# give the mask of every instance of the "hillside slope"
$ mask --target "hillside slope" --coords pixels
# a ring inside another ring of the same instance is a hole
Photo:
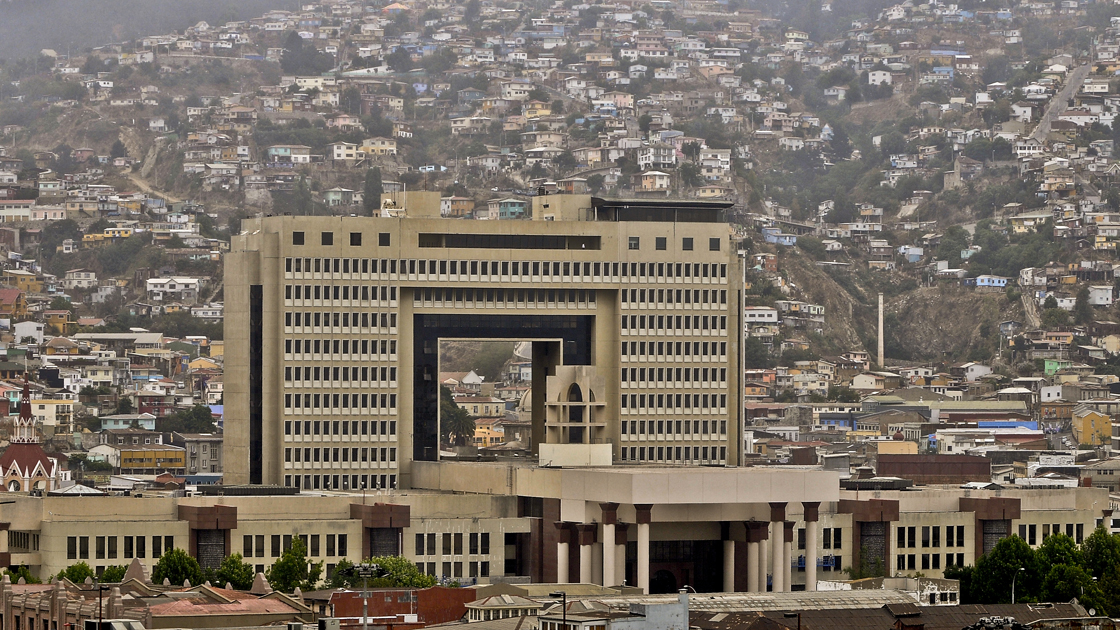
[[[872,353],[876,351],[877,294],[882,291],[885,297],[885,348],[888,361],[954,361],[990,358],[998,352],[998,323],[1007,319],[1026,320],[1020,301],[1009,302],[1004,292],[985,293],[946,282],[930,286],[920,286],[908,275],[898,272],[870,272],[856,260],[850,268],[821,268],[802,252],[795,250],[780,253],[779,266],[792,288],[791,298],[825,306],[825,323],[823,335],[810,338],[815,352],[825,354],[864,349]]]

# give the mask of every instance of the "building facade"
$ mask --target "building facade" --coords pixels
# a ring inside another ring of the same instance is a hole
[[[274,484],[306,489],[410,488],[411,462],[438,460],[438,345],[442,338],[533,340],[533,446],[541,461],[559,465],[629,463],[737,464],[739,385],[738,380],[741,264],[722,214],[728,203],[685,201],[606,201],[584,195],[535,196],[532,220],[515,224],[439,220],[439,195],[411,192],[400,200],[404,217],[269,217],[247,222],[242,235],[235,236],[226,278],[232,296],[225,306],[231,349],[226,358],[226,483]]]

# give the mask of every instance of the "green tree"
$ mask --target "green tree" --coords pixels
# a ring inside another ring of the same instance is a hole
[[[653,120],[651,115],[647,114],[642,114],[638,120],[640,129],[642,133],[648,133]]]
[[[234,554],[224,558],[220,566],[213,574],[212,584],[221,587],[228,582],[234,589],[247,590],[251,588],[255,575],[253,566],[244,561],[241,554]]]
[[[110,157],[112,158],[127,157],[127,149],[123,143],[118,138],[112,145],[110,149]]]
[[[593,194],[596,194],[603,190],[605,183],[605,178],[602,174],[597,173],[590,175],[587,179],[588,190]]]
[[[473,438],[475,429],[475,420],[470,414],[455,403],[451,390],[445,386],[441,385],[440,414],[441,433],[447,442],[453,442],[457,445],[466,445]]]
[[[1076,295],[1075,306],[1073,313],[1076,323],[1081,324],[1087,324],[1093,320],[1093,310],[1090,301],[1090,295],[1088,286],[1082,286]]]
[[[550,108],[552,115],[558,115],[563,114],[564,110],[564,102],[560,99],[556,99],[551,103]]]
[[[96,579],[96,575],[93,569],[85,562],[79,562],[69,566],[58,574],[56,578],[65,578],[75,584],[82,584],[88,576],[88,578]]]
[[[380,167],[374,167],[367,170],[365,178],[363,193],[363,209],[372,216],[377,216],[380,211],[383,191],[382,175]]]
[[[134,409],[131,398],[123,395],[119,400],[115,413],[118,414],[130,414],[134,413]]]
[[[1058,565],[1075,565],[1084,568],[1084,556],[1072,538],[1064,534],[1058,533],[1047,537],[1036,552],[1040,562],[1040,570],[1044,575],[1048,574],[1051,568]]]
[[[323,563],[309,563],[305,545],[299,536],[292,536],[290,547],[284,551],[280,559],[269,568],[266,574],[267,579],[273,588],[281,592],[292,593],[297,586],[303,590],[312,590],[318,582],[323,568]]]
[[[26,565],[21,565],[14,570],[8,569],[4,569],[4,574],[9,576],[12,583],[17,583],[22,578],[26,584],[41,584],[42,582],[38,577],[34,576]]]
[[[1046,328],[1051,328],[1069,325],[1069,312],[1059,308],[1051,308],[1043,311],[1041,318],[1042,325]]]
[[[197,585],[203,582],[202,570],[197,560],[181,548],[174,548],[164,553],[154,566],[151,575],[153,582],[157,584],[162,583],[166,578],[172,585],[181,585],[188,579],[192,585]]]
[[[158,418],[156,422],[157,430],[163,432],[198,433],[213,433],[217,430],[213,420],[213,416],[210,408],[204,405],[196,405],[189,409],[178,411],[164,418]]]
[[[118,583],[122,581],[127,571],[127,566],[123,565],[110,565],[105,567],[99,581],[103,583]]]
[[[376,565],[375,577],[368,578],[368,586],[378,588],[428,588],[438,583],[434,576],[423,574],[410,559],[399,556],[381,556],[367,559],[362,564]],[[363,586],[363,578],[359,576],[355,570],[355,565],[347,560],[342,560],[336,566],[335,571],[329,582],[330,588],[357,588]]]
[[[1022,539],[1017,536],[1010,536],[999,541],[990,552],[982,556],[976,563],[976,571],[973,577],[972,592],[976,603],[1011,603],[1011,586],[1014,578],[1015,584],[1016,601],[1038,601],[1043,579],[1038,560],[1033,549]]]
[[[692,163],[683,163],[679,170],[682,182],[686,187],[698,187],[702,185],[704,181],[698,166]]]
[[[1076,598],[1087,608],[1096,608],[1103,612],[1105,599],[1096,582],[1082,567],[1075,564],[1057,564],[1051,568],[1042,582],[1041,601],[1058,602],[1067,602]]]
[[[1111,534],[1102,525],[1094,530],[1084,541],[1081,547],[1081,551],[1084,557],[1086,566],[1092,576],[1103,579],[1110,570],[1120,567],[1120,536]]]

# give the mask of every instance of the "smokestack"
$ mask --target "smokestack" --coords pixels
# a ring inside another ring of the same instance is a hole
[[[878,297],[878,364],[881,370],[885,369],[884,344],[884,302],[883,293],[879,292]]]

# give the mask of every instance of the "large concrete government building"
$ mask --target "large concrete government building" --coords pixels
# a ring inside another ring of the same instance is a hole
[[[226,263],[225,485],[200,489],[203,497],[144,491],[143,496],[75,498],[10,494],[0,509],[0,567],[25,564],[42,577],[86,561],[100,573],[106,567],[135,561],[150,567],[170,548],[185,548],[208,568],[235,552],[265,571],[296,538],[331,572],[338,561],[401,554],[426,573],[460,581],[571,582],[637,586],[647,592],[817,590],[818,581],[847,573],[940,577],[948,566],[971,564],[1004,537],[1017,533],[1035,547],[1056,531],[1080,541],[1113,513],[1106,488],[909,488],[890,479],[840,483],[841,473],[818,466],[748,466],[741,460],[742,409],[739,356],[742,268],[721,203],[610,201],[575,195],[537,196],[531,221],[471,221],[439,219],[436,193],[413,193],[379,217],[267,217],[245,221]],[[532,340],[532,457],[490,462],[440,457],[438,344],[447,339]]]
[[[533,341],[532,447],[543,465],[676,464],[736,464],[739,460],[739,336],[742,269],[723,211],[731,204],[707,202],[608,201],[584,195],[535,196],[532,221],[472,221],[439,219],[437,193],[410,193],[394,217],[273,216],[245,221],[226,264],[226,414],[233,419],[226,430],[226,483],[274,484],[310,490],[411,487],[414,462],[439,460],[438,345],[444,339],[512,339]]]

